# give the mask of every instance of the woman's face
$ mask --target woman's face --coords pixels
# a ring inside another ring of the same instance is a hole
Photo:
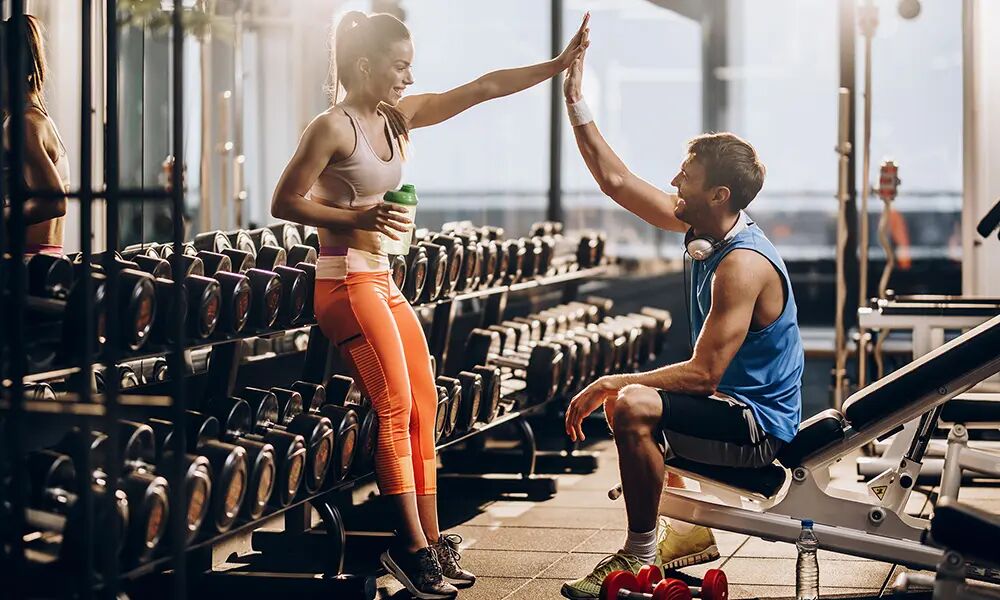
[[[393,106],[397,104],[403,95],[407,87],[413,83],[411,67],[414,53],[413,45],[410,40],[400,40],[390,45],[387,51],[381,54],[369,63],[370,69],[366,82],[370,94],[381,101]]]

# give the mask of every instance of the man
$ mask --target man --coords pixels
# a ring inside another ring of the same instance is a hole
[[[603,578],[612,570],[638,571],[646,563],[669,569],[708,562],[719,557],[712,532],[707,528],[674,521],[657,530],[658,505],[664,481],[664,458],[659,443],[665,440],[669,453],[697,462],[736,467],[760,467],[771,463],[780,447],[794,438],[800,421],[803,353],[789,276],[780,255],[758,227],[742,212],[761,189],[766,170],[751,145],[731,133],[701,135],[690,141],[687,156],[672,183],[678,194],[667,194],[631,173],[599,133],[581,94],[583,56],[571,67],[563,89],[579,150],[602,191],[620,205],[657,228],[685,233],[685,252],[691,258],[690,321],[693,350],[691,359],[644,373],[613,375],[598,379],[573,398],[566,415],[566,433],[574,440],[583,440],[582,420],[602,404],[619,452],[619,464],[629,529],[623,549],[600,562],[591,574],[563,585],[562,594],[570,599],[597,598]],[[683,479],[671,474],[667,484],[683,488]]]

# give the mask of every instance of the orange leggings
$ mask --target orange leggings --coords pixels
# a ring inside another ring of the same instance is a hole
[[[436,465],[434,435],[437,395],[427,342],[413,309],[402,295],[388,272],[358,272],[349,274],[343,279],[317,279],[315,287],[315,314],[322,331],[336,346],[364,392],[370,399],[379,419],[378,441],[375,460],[376,476],[381,493],[387,495],[415,492],[420,495],[436,494]]]

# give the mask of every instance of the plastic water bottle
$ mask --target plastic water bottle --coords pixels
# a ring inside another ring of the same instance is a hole
[[[802,528],[796,544],[798,551],[796,567],[796,600],[815,600],[819,598],[819,570],[817,557],[818,541],[813,530],[813,520],[802,520]]]
[[[414,187],[410,184],[405,184],[398,190],[388,191],[383,198],[383,202],[392,203],[406,211],[406,216],[412,220],[414,219],[418,201]],[[412,224],[406,233],[398,232],[400,240],[395,240],[381,233],[381,250],[387,254],[407,256],[412,239],[414,226]]]

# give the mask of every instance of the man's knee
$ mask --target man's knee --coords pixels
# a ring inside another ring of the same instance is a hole
[[[662,416],[662,402],[658,392],[654,389],[643,385],[634,384],[622,387],[614,403],[613,418],[615,433],[621,433],[653,428],[658,424]]]

